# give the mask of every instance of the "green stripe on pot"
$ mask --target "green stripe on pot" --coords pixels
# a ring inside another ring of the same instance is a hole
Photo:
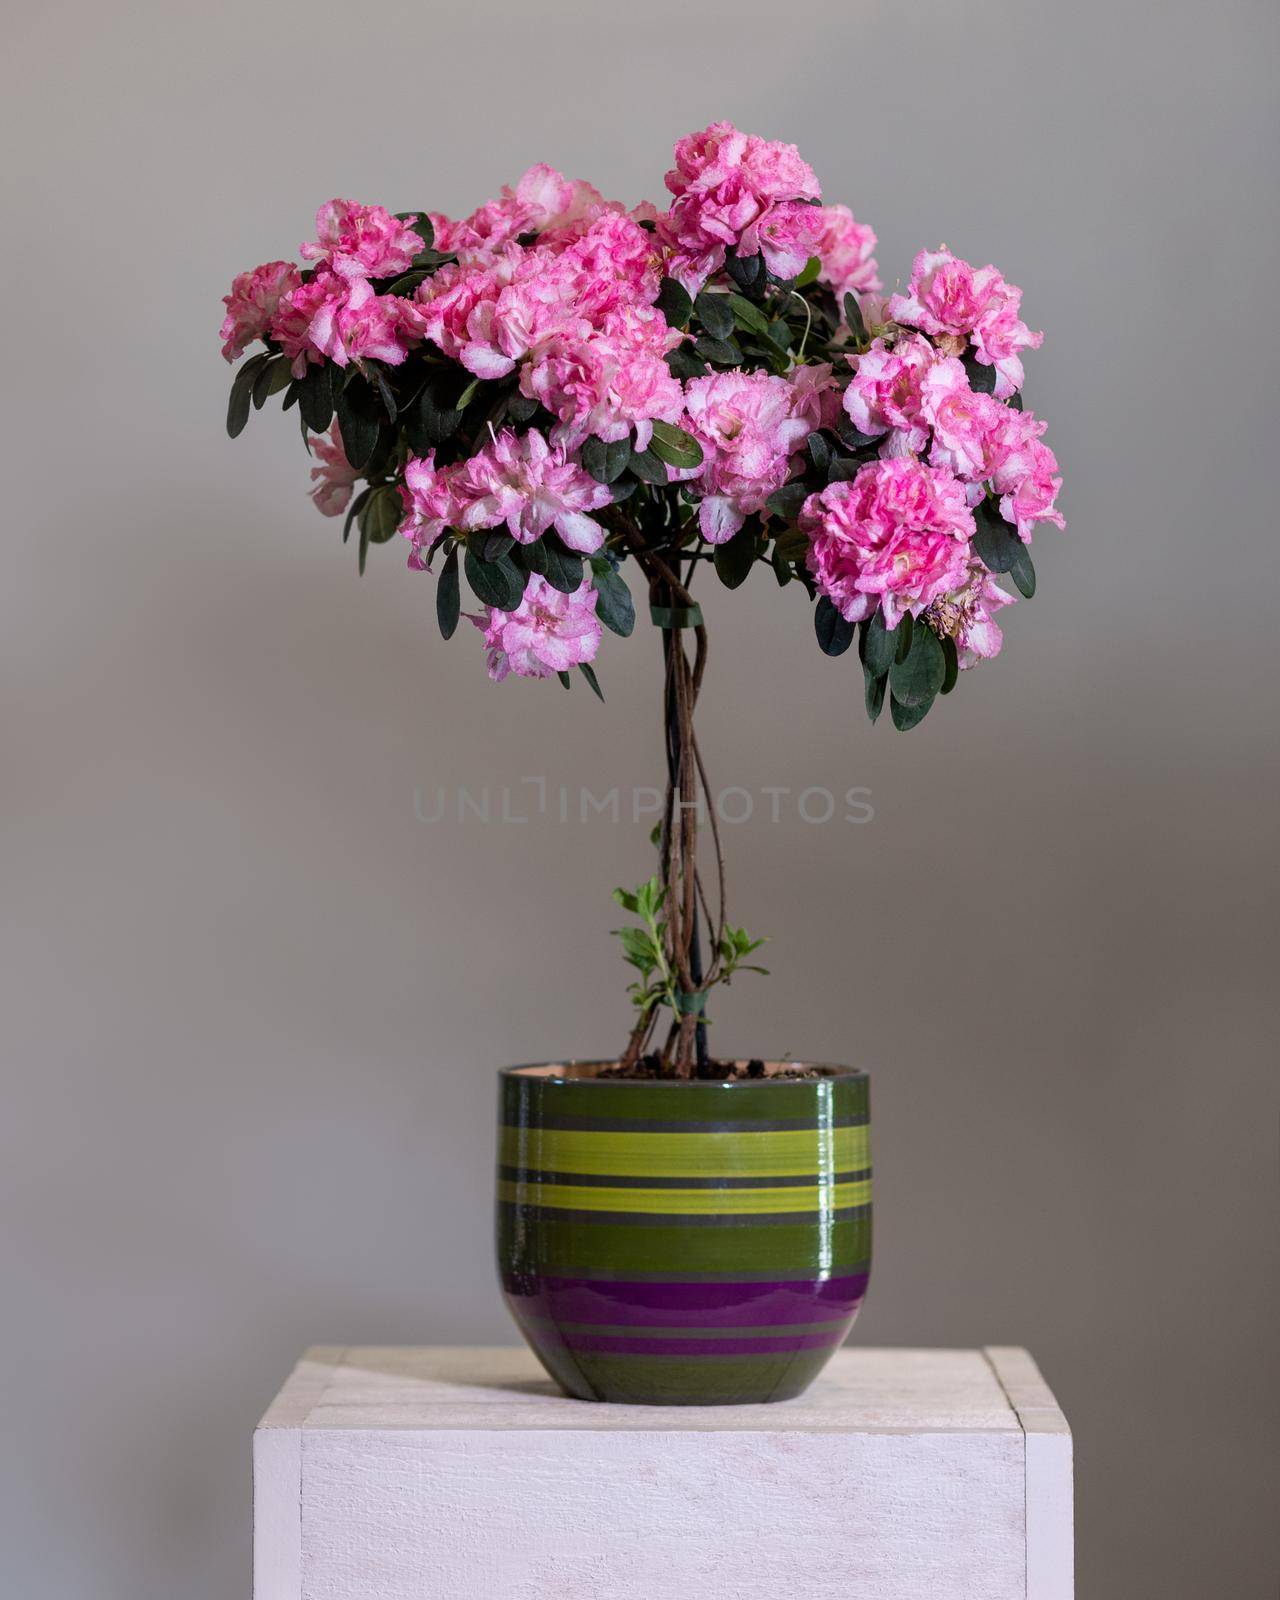
[[[661,1214],[682,1219],[724,1219],[755,1215],[760,1217],[799,1213],[816,1217],[828,1211],[847,1211],[870,1203],[870,1181],[777,1186],[760,1185],[747,1188],[678,1188],[600,1187],[541,1183],[535,1180],[498,1180],[499,1200],[541,1208],[634,1215]]]
[[[502,1166],[570,1173],[641,1177],[806,1176],[821,1170],[853,1171],[868,1165],[869,1134],[866,1124],[825,1129],[818,1135],[811,1120],[805,1127],[784,1130],[724,1129],[689,1131],[612,1131],[567,1129],[556,1126],[502,1126],[499,1130],[499,1161]]]
[[[593,1219],[580,1213],[524,1212],[507,1202],[499,1207],[499,1253],[511,1271],[574,1271],[607,1264],[608,1270],[624,1277],[637,1270],[666,1270],[674,1279],[709,1272],[732,1278],[753,1271],[776,1278],[854,1269],[868,1262],[871,1249],[870,1208],[850,1218],[797,1222],[785,1217],[766,1224],[739,1218],[736,1226],[700,1226],[687,1220],[670,1227],[647,1222],[623,1223]]]

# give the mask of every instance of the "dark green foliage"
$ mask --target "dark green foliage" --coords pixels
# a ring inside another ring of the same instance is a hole
[[[482,603],[507,611],[514,610],[519,604],[524,590],[524,577],[508,555],[492,562],[481,561],[474,551],[468,547],[464,562],[464,570],[470,587]]]
[[[736,534],[726,542],[715,546],[713,552],[713,558],[715,570],[722,583],[730,589],[739,587],[748,576],[755,561],[759,528],[758,520],[751,516]]]
[[[815,633],[820,647],[827,656],[838,656],[847,651],[855,636],[856,624],[847,621],[828,597],[824,595],[817,602],[814,614]]]
[[[611,484],[626,470],[631,454],[631,440],[625,439],[607,442],[593,436],[585,441],[580,452],[583,468],[600,483]]]
[[[669,326],[682,329],[687,326],[693,311],[693,301],[686,290],[675,279],[667,278],[662,281],[656,303],[658,308],[662,311]]]
[[[618,636],[627,637],[633,632],[635,620],[634,603],[629,589],[624,579],[605,562],[601,571],[593,560],[593,585],[597,594],[597,615],[602,623]]]
[[[458,565],[458,550],[456,546],[448,552],[436,590],[436,607],[437,619],[441,634],[447,640],[451,638],[457,627],[460,616],[460,589]]]

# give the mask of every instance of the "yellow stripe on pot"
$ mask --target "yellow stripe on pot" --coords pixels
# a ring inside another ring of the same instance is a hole
[[[846,1183],[734,1189],[624,1188],[499,1180],[499,1199],[520,1204],[583,1211],[642,1214],[727,1215],[810,1213],[864,1205],[871,1200],[870,1181]]]
[[[741,1132],[613,1132],[503,1127],[500,1131],[500,1165],[531,1170],[596,1176],[699,1177],[790,1177],[817,1174],[819,1170],[852,1172],[868,1166],[868,1127]]]

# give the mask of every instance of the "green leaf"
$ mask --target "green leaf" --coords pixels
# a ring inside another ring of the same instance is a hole
[[[731,589],[739,587],[749,575],[755,559],[758,527],[753,517],[726,542],[715,546],[713,550],[713,562],[717,575],[725,586]]]
[[[381,365],[370,360],[366,365],[366,371],[372,375],[373,384],[378,396],[381,400],[389,421],[395,423],[398,412],[396,397]]]
[[[790,562],[803,559],[807,554],[810,542],[807,534],[797,528],[790,528],[778,535],[775,541],[775,554],[785,561]]]
[[[518,606],[523,595],[524,577],[508,556],[493,562],[482,562],[469,547],[466,552],[464,567],[468,583],[481,602],[505,611],[512,611]]]
[[[596,481],[610,485],[625,471],[631,454],[631,443],[629,438],[608,442],[593,436],[584,441],[581,451],[582,466]]]
[[[800,290],[816,280],[821,270],[821,259],[815,256],[809,258],[804,268],[795,281],[795,287]]]
[[[458,566],[458,550],[456,546],[448,553],[436,590],[436,611],[439,628],[444,639],[449,640],[457,628],[460,616],[460,588]]]
[[[904,659],[894,663],[889,675],[890,688],[893,699],[903,707],[914,708],[932,701],[941,689],[946,677],[946,659],[940,640],[926,624],[915,626],[910,647]]]
[[[737,325],[754,333],[768,338],[770,334],[770,323],[766,315],[754,304],[741,295],[730,293],[725,298]]]
[[[583,577],[583,557],[578,553],[567,549],[555,534],[547,533],[542,540],[547,560],[545,580],[560,593],[572,594],[580,587]]]
[[[340,370],[325,361],[308,367],[302,380],[299,396],[299,409],[302,420],[313,433],[324,433],[329,427],[334,410],[333,387],[335,380],[340,384],[342,375]]]
[[[657,307],[661,310],[669,326],[681,329],[686,327],[693,310],[693,300],[680,283],[671,278],[664,278],[660,287],[656,302]]]
[[[716,340],[725,340],[732,334],[735,324],[735,314],[727,296],[703,289],[694,300],[694,312],[707,334]]]
[[[757,297],[764,292],[768,281],[767,269],[762,255],[758,253],[754,256],[740,257],[730,249],[726,253],[725,270],[739,288],[745,295]]]
[[[986,567],[994,573],[1012,573],[1025,554],[1025,546],[1012,525],[1004,520],[991,500],[983,500],[975,509],[976,532],[973,541],[973,546]]]
[[[517,544],[511,551],[511,556],[518,567],[526,573],[546,576],[548,564],[548,555],[544,540],[539,538],[526,545]]]
[[[803,482],[795,481],[784,485],[770,494],[766,502],[766,508],[770,514],[788,523],[794,523],[799,515],[801,508],[811,492]]]
[[[237,437],[247,423],[250,410],[253,391],[258,374],[271,359],[269,353],[259,353],[245,361],[235,375],[229,399],[226,425],[228,434],[232,438]]]
[[[495,529],[477,531],[468,540],[468,548],[473,551],[480,560],[487,563],[497,561],[511,552],[515,543],[511,534],[504,529]]]
[[[684,345],[668,353],[665,360],[673,376],[683,380],[706,375],[707,369],[706,363],[697,356],[689,346]]]
[[[352,524],[363,508],[373,491],[371,487],[365,487],[353,500],[348,510],[344,524],[342,539],[344,544],[348,541],[350,531]]]
[[[572,685],[571,677],[567,671],[558,671],[557,676],[564,690],[570,690]]]
[[[912,616],[908,611],[902,617],[895,631],[897,646],[895,657],[895,663],[904,661],[911,648],[914,630],[914,621]]]
[[[620,574],[610,570],[595,575],[593,581],[597,596],[597,615],[602,623],[618,636],[627,637],[633,632],[635,621],[634,603],[627,584]]]
[[[895,728],[899,731],[909,731],[922,721],[933,703],[931,699],[917,706],[908,707],[903,705],[890,694],[891,716]]]
[[[645,483],[664,486],[668,483],[668,475],[666,466],[652,450],[636,451],[633,447],[629,461],[629,469],[636,478]]]
[[[481,381],[480,377],[474,377],[465,387],[455,403],[456,409],[460,412],[464,411],[474,397],[479,388]]]
[[[416,404],[409,407],[403,418],[406,434],[416,455],[424,455],[431,449],[439,446],[453,436],[462,421],[462,412],[451,397],[449,380],[442,374],[428,381]]]
[[[958,653],[955,640],[948,635],[941,640],[946,664],[946,671],[940,693],[946,695],[952,692],[958,679]]]
[[[1023,597],[1029,599],[1033,597],[1036,591],[1036,574],[1028,547],[1019,540],[1019,549],[1013,565],[1009,569],[1011,578]]]
[[[998,377],[994,364],[986,364],[979,362],[971,350],[965,352],[961,359],[969,379],[970,388],[977,393],[993,393]]]
[[[827,656],[836,657],[847,651],[854,637],[856,625],[845,620],[828,596],[823,596],[818,599],[814,614],[815,633],[820,647]]]
[[[710,364],[728,367],[739,366],[743,360],[742,349],[731,339],[707,336],[702,336],[696,340],[693,347],[696,354]]]
[[[259,369],[253,385],[252,398],[254,409],[260,410],[268,398],[288,386],[291,382],[290,363],[282,356]]]
[[[369,541],[376,544],[383,544],[389,541],[396,533],[403,516],[403,504],[397,489],[390,485],[384,485],[374,490],[364,514],[368,524]]]
[[[844,319],[855,339],[859,342],[865,341],[867,337],[867,332],[865,324],[857,297],[852,293],[846,293],[843,298]]]
[[[888,679],[887,675],[875,675],[870,668],[864,665],[865,707],[869,720],[873,724],[877,721],[883,707]]]
[[[661,420],[655,420],[652,425],[653,430],[650,448],[659,459],[677,468],[686,469],[697,467],[703,461],[703,450],[696,438],[681,428]]]
[[[780,554],[776,546],[770,557],[770,561],[779,587],[784,587],[793,580],[794,574],[788,560]]]
[[[862,647],[862,659],[869,673],[876,677],[883,677],[888,673],[894,662],[899,641],[897,633],[886,629],[882,612],[878,610],[863,624]]]
[[[808,437],[806,448],[810,461],[815,471],[822,477],[826,477],[832,458],[832,452],[829,440],[820,432],[815,432]]]
[[[603,704],[605,698],[593,667],[587,663],[579,663],[579,669],[592,690]]]
[[[368,384],[357,375],[346,383],[335,397],[335,410],[340,426],[344,452],[350,465],[357,470],[362,470],[369,462],[377,447],[380,431],[380,406]]]
[[[419,268],[410,271],[393,281],[384,292],[388,295],[398,297],[408,297],[424,281],[431,275],[430,270],[426,268]]]
[[[633,914],[639,914],[639,903],[637,894],[625,890],[619,887],[614,889],[612,897],[617,904],[625,910]]]

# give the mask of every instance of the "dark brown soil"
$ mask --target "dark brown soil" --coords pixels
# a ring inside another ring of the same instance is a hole
[[[786,1080],[816,1079],[825,1075],[817,1068],[799,1065],[776,1068],[767,1073],[762,1059],[753,1059],[745,1063],[712,1059],[695,1071],[694,1078],[699,1081],[743,1081],[767,1078],[771,1081]],[[633,1067],[612,1066],[601,1071],[596,1075],[599,1079],[645,1081],[675,1078],[670,1069],[664,1070],[657,1055],[651,1054],[641,1058]]]

